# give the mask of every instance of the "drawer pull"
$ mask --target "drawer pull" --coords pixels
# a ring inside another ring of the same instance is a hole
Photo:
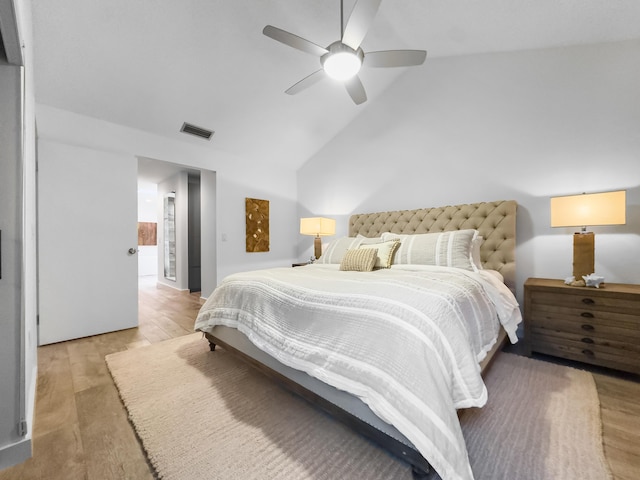
[[[581,340],[583,343],[592,344],[594,343],[593,339],[592,339],[588,337],[584,337],[586,338],[582,338]]]
[[[587,318],[594,318],[594,315],[590,312],[582,312],[581,315],[582,317]]]
[[[583,303],[589,305],[593,305],[595,303],[593,299],[589,298],[585,298],[581,300]]]
[[[594,356],[594,352],[591,350],[587,349],[583,349],[582,352],[584,355],[592,357]]]
[[[588,331],[593,331],[594,329],[595,328],[591,325],[587,324],[583,324],[581,327],[583,330]]]

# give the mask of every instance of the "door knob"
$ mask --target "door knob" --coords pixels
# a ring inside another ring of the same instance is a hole
[[[135,248],[129,248],[128,250],[128,254],[131,255],[133,255],[137,253],[137,249]]]

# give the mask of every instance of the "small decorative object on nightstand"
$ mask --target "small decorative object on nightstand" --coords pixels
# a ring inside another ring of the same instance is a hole
[[[524,295],[525,341],[530,351],[537,352],[628,372],[640,374],[640,285],[608,283],[597,289],[588,289],[566,285],[562,280],[531,278],[524,283]]]

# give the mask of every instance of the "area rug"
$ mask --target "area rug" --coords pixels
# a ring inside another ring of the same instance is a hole
[[[132,423],[159,478],[170,480],[227,479],[365,480],[411,479],[410,467],[277,385],[221,348],[211,353],[201,334],[194,334],[153,345],[108,355],[106,360]],[[485,379],[491,397],[486,407],[464,411],[461,420],[473,471],[477,480],[518,479],[600,480],[611,478],[602,447],[600,411],[594,380],[590,373],[509,354],[501,353]]]

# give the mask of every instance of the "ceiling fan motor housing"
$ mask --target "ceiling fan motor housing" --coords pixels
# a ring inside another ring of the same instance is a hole
[[[364,51],[360,48],[355,50],[340,41],[336,41],[327,47],[328,53],[324,54],[320,59],[322,67],[330,77],[340,80],[346,80],[357,74],[361,67],[364,57]]]

